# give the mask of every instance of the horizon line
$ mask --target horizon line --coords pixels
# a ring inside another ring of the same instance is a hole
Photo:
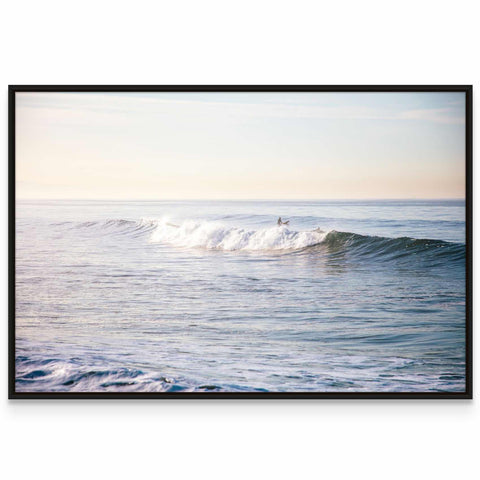
[[[15,201],[63,201],[67,200],[74,201],[140,201],[150,202],[173,201],[268,201],[355,201],[403,201],[408,200],[415,201],[466,200],[466,197],[396,197],[386,198],[382,197],[348,198],[349,197],[341,198],[336,197],[334,198],[272,198],[202,198],[183,198],[179,197],[163,198],[84,198],[80,197],[34,198],[20,198],[16,197]]]

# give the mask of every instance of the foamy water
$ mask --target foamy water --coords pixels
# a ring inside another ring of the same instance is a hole
[[[172,245],[187,247],[201,247],[209,249],[217,249],[231,251],[237,250],[254,251],[284,250],[299,249],[321,243],[324,239],[327,232],[318,230],[314,231],[298,231],[292,230],[285,226],[275,226],[268,228],[263,228],[255,230],[229,226],[218,222],[207,222],[185,221],[178,225],[172,223],[167,220],[163,219],[159,221],[145,220],[141,223],[156,227],[149,240],[156,243],[168,243]]]
[[[117,202],[46,201],[17,203],[16,297],[16,387],[18,391],[462,391],[465,385],[465,240],[464,203],[459,201],[319,202]],[[276,226],[278,215],[291,221],[288,226]]]

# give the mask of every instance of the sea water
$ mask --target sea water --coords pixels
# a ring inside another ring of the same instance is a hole
[[[399,392],[461,391],[465,390],[465,201],[63,201],[18,201],[16,215],[16,390],[27,392],[87,391],[92,392],[168,391],[333,392]],[[289,224],[277,226],[279,216]]]

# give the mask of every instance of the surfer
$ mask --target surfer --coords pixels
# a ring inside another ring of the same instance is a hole
[[[277,223],[278,226],[287,225],[289,224],[289,220],[285,221],[286,222],[282,221],[281,217],[279,217]]]

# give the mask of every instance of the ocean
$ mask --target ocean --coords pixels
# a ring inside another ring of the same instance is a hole
[[[16,202],[16,392],[198,392],[456,392],[465,390],[465,204],[464,200],[314,201],[21,201]],[[278,216],[290,223],[278,227]]]

